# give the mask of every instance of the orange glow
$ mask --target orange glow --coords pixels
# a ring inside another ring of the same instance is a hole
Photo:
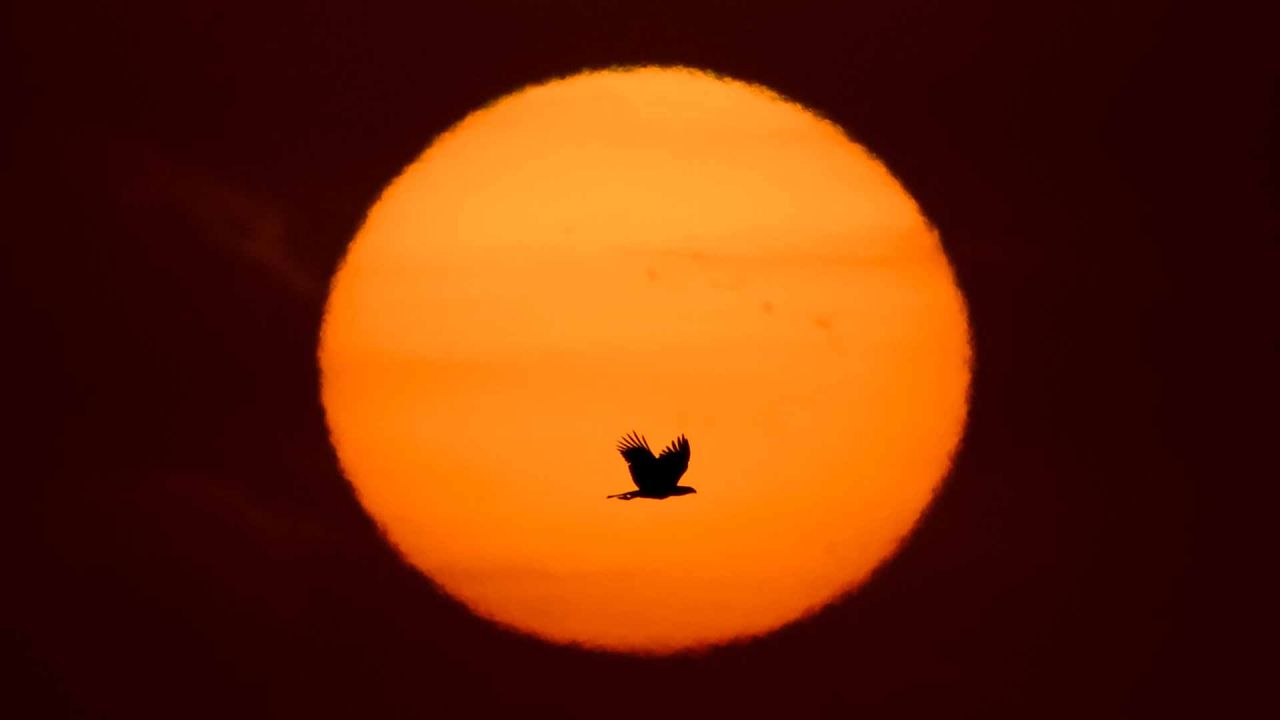
[[[339,457],[363,504],[409,561],[479,614],[549,640],[638,652],[665,652],[773,630],[857,587],[909,532],[945,473],[963,428],[970,375],[965,307],[936,234],[915,203],[883,165],[831,123],[760,87],[675,67],[594,72],[524,89],[472,114],[438,139],[387,188],[360,229],[332,286],[320,346],[324,404]],[[693,446],[686,483],[699,493],[665,500],[606,501],[603,496],[634,488],[614,443],[633,428],[658,448],[684,432]]]

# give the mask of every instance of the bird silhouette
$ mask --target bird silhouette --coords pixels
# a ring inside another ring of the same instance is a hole
[[[626,500],[637,498],[663,499],[697,492],[693,487],[677,485],[687,469],[690,457],[689,441],[682,435],[670,443],[656,458],[644,437],[632,431],[618,442],[617,448],[627,463],[632,478],[638,490],[607,496],[607,499],[616,498]]]

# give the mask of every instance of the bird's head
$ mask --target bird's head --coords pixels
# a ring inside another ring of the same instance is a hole
[[[678,486],[674,488],[672,495],[677,495],[696,494],[696,489],[692,487],[684,486]]]

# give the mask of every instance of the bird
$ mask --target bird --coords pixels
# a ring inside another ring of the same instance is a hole
[[[606,499],[616,498],[628,501],[635,498],[664,499],[698,492],[692,487],[677,484],[687,470],[690,458],[690,444],[683,434],[671,442],[660,454],[655,457],[645,438],[633,431],[618,441],[617,448],[626,461],[637,490],[607,496]]]

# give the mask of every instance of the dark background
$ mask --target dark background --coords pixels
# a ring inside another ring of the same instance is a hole
[[[747,3],[428,3],[373,11],[356,2],[231,7],[218,3],[5,6],[5,184],[12,222],[4,242],[10,508],[6,643],[16,657],[17,717],[268,716],[727,716],[1149,716],[1251,713],[1273,648],[1255,621],[1268,564],[1249,558],[1268,530],[1246,518],[1256,484],[1275,468],[1250,456],[1274,436],[1273,385],[1254,378],[1276,361],[1275,315],[1267,303],[1276,268],[1276,68],[1264,16],[1231,5],[884,2],[751,10]],[[949,482],[904,548],[860,593],[765,639],[687,656],[645,660],[544,645],[475,620],[392,554],[338,472],[319,408],[314,353],[326,281],[375,195],[434,135],[493,97],[546,77],[617,63],[684,63],[763,83],[829,115],[886,161],[938,226],[970,304],[977,356],[970,423]]]

